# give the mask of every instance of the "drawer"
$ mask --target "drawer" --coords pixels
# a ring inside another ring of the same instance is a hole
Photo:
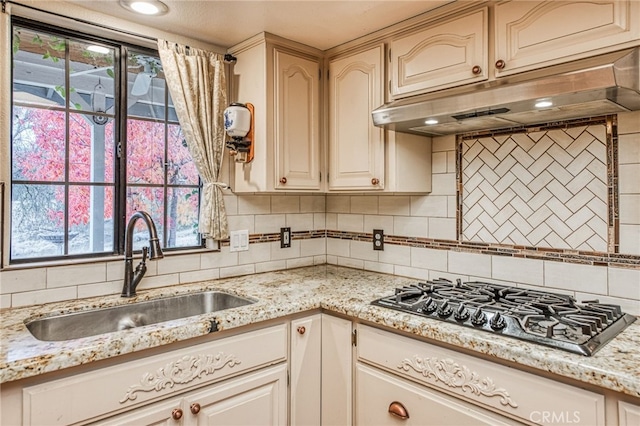
[[[571,423],[575,425],[604,425],[605,419],[604,396],[511,368],[416,340],[366,326],[358,325],[358,335],[357,356],[359,361],[363,361],[387,370],[395,374],[464,398],[477,404],[518,417],[528,422],[543,424]]]
[[[145,402],[179,393],[203,385],[231,377],[253,369],[287,360],[287,324],[276,326],[153,356],[25,388],[23,392],[23,425],[45,425],[49,426],[75,423],[125,410]]]
[[[356,367],[356,425],[375,425],[379,426],[400,424],[409,426],[438,425],[453,425],[457,426],[468,425],[477,425],[497,426],[522,424],[515,421],[473,405],[467,402],[415,384],[357,362]],[[400,407],[407,413],[408,418],[401,418],[391,413],[393,404]]]

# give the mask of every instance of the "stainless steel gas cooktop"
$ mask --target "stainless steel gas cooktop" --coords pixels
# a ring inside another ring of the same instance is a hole
[[[620,306],[590,301],[579,303],[570,296],[547,292],[482,282],[454,282],[444,279],[439,279],[395,289],[395,294],[372,301],[373,305],[389,308],[485,331],[517,338],[588,356],[593,354],[635,320],[634,316],[622,312]]]

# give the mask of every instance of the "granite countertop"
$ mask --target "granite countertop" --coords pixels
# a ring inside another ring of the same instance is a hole
[[[458,347],[482,354],[640,398],[640,321],[636,321],[591,357],[587,357],[547,347],[431,319],[370,305],[371,300],[388,295],[398,286],[415,283],[414,279],[327,265],[324,265],[140,291],[136,298],[126,300],[117,295],[55,303],[32,307],[1,310],[2,324],[0,332],[0,383],[13,381],[192,338],[209,334],[212,320],[217,322],[219,330],[227,330],[319,308]],[[61,342],[42,342],[31,336],[24,324],[26,320],[57,314],[111,306],[201,290],[221,290],[257,300],[255,304],[214,313],[90,337]]]

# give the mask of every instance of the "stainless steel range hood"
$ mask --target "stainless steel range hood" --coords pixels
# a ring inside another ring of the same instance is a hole
[[[372,112],[374,125],[397,131],[425,135],[444,135],[505,128],[515,128],[527,125],[552,122],[636,110],[640,110],[640,47],[502,78],[491,81],[417,96],[385,104]],[[554,105],[544,108],[536,108],[535,104],[542,100],[550,100]],[[425,124],[426,119],[437,120],[437,124]]]

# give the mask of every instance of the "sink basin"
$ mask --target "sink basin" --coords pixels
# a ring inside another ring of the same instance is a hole
[[[36,339],[44,341],[62,341],[97,335],[121,330],[209,313],[244,306],[256,302],[234,295],[217,291],[204,292],[187,294],[130,304],[69,314],[60,315],[34,320],[26,323],[26,327]]]

